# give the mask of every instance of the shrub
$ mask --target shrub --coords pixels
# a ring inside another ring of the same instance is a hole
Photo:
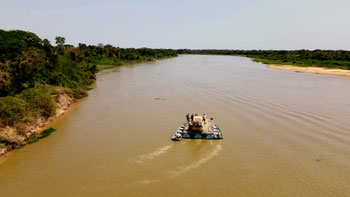
[[[29,144],[39,141],[39,140],[44,138],[50,135],[57,130],[53,128],[48,128],[50,129],[47,129],[39,133],[31,135],[26,141],[27,144]]]
[[[34,114],[45,117],[49,117],[53,115],[55,115],[57,106],[52,95],[52,94],[54,90],[52,87],[39,87],[37,88],[33,88],[22,91],[19,95],[19,97],[27,102],[29,106],[28,107],[30,111]]]
[[[23,100],[22,99],[10,96],[6,96],[8,97],[1,97],[0,100],[0,120],[3,125],[9,125],[11,126],[16,123],[22,120],[24,116],[25,116],[27,112],[27,108],[28,104]]]

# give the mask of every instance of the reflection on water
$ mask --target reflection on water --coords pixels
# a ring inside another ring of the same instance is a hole
[[[0,193],[5,196],[205,196],[347,196],[350,191],[349,181],[350,171],[350,78],[298,73],[269,69],[263,65],[242,57],[185,55],[175,58],[103,71],[99,73],[96,86],[85,100],[74,107],[68,115],[52,124],[58,131],[48,138],[19,150],[13,151],[8,157],[0,159]],[[187,112],[205,113],[215,119],[224,134],[224,141],[199,140],[183,140],[179,142],[170,141],[171,134],[183,123]]]

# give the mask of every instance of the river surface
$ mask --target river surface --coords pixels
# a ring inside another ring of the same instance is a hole
[[[270,69],[263,65],[242,57],[220,56],[183,55],[175,58],[117,68],[100,72],[97,78],[96,87],[90,91],[88,97],[74,106],[67,115],[54,122],[51,126],[57,128],[57,132],[39,142],[14,151],[0,161],[0,196],[48,196],[52,197],[73,196],[161,196],[234,196],[265,197],[308,196],[350,196],[350,78],[302,73]],[[225,135],[222,141],[197,140],[183,140],[179,142],[169,141],[172,134],[185,120],[185,116],[187,112],[206,113],[208,117],[213,117]]]

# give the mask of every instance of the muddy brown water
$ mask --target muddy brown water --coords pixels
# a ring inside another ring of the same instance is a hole
[[[78,104],[65,116],[52,124],[58,130],[53,135],[39,142],[13,152],[1,160],[0,169],[0,196],[161,196],[311,196],[350,196],[350,78],[301,73],[270,69],[261,64],[244,57],[184,55],[176,58],[107,70],[99,73],[95,89],[91,90],[88,98]],[[224,134],[224,141],[186,140],[179,142],[173,142],[169,139],[177,127],[183,123],[187,112],[205,113],[214,118]]]

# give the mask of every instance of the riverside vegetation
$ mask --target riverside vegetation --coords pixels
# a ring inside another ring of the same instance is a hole
[[[177,56],[177,52],[171,49],[127,48],[122,48],[99,44],[97,46],[93,45],[80,44],[76,47],[65,44],[65,38],[61,37],[56,37],[56,46],[51,45],[49,40],[40,38],[34,33],[18,30],[8,31],[0,30],[0,155],[8,150],[25,144],[27,139],[34,139],[38,131],[34,131],[39,125],[43,126],[47,120],[63,113],[76,98],[80,98],[87,95],[88,86],[94,82],[96,72],[102,69],[109,68],[127,63],[146,61]]]
[[[208,49],[200,50],[180,49],[176,51],[180,54],[192,54],[215,55],[228,55],[243,56],[253,58],[253,60],[257,62],[261,62],[266,64],[287,65],[291,65],[307,67],[321,67],[335,69],[339,69],[350,70],[350,51],[340,50],[294,50],[290,51],[286,50],[220,50]]]

